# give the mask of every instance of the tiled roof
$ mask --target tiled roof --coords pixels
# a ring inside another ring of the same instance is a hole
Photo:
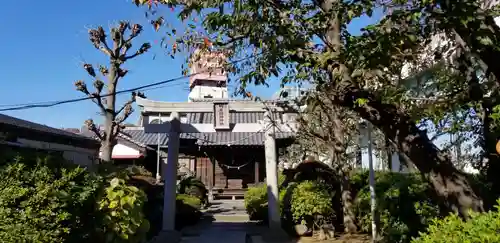
[[[257,123],[259,121],[264,119],[264,112],[230,112],[230,122],[234,124],[234,123],[238,124],[247,123]],[[208,124],[213,123],[213,112],[191,112],[186,114],[187,118],[187,123],[192,124]],[[281,114],[276,114],[274,119],[279,119]]]
[[[146,133],[142,130],[130,130],[126,129],[121,132],[120,136],[123,137],[127,138],[132,141],[138,144],[143,145],[154,145],[158,143],[158,134],[159,136],[160,145],[166,145],[167,143],[167,136],[166,134]]]
[[[7,124],[9,125],[27,129],[41,132],[48,133],[60,136],[76,139],[92,140],[94,139],[88,138],[90,137],[80,135],[75,133],[63,130],[32,122],[14,117],[2,114],[0,114],[0,124]]]
[[[180,138],[188,140],[197,140],[196,143],[200,145],[250,145],[264,145],[264,133],[242,132],[211,132],[209,133],[181,133]],[[142,130],[135,129],[131,130],[123,130],[122,135],[128,138],[132,141],[144,145],[156,145],[158,142],[158,134],[154,133],[146,133]],[[279,139],[291,138],[295,135],[290,132],[276,132],[276,138]],[[168,141],[168,134],[160,134],[160,145],[167,145]]]
[[[191,133],[187,134],[187,136],[198,139],[197,144],[210,146],[211,145],[264,145],[265,135],[263,132],[253,133],[255,132],[213,132],[211,133]],[[293,137],[293,133],[278,132],[276,135],[276,139],[282,139],[289,138]]]

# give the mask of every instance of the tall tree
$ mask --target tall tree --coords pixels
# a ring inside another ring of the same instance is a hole
[[[95,125],[92,119],[87,120],[85,123],[88,127],[101,140],[101,160],[109,163],[112,159],[112,153],[113,149],[116,144],[116,138],[123,127],[124,121],[132,114],[133,110],[132,104],[135,102],[136,96],[145,97],[141,92],[132,92],[130,100],[124,103],[121,107],[116,105],[117,88],[120,80],[127,75],[128,70],[121,68],[124,63],[148,51],[151,46],[149,43],[143,43],[134,53],[128,53],[132,46],[132,42],[142,31],[142,26],[138,24],[131,25],[128,21],[120,21],[116,27],[111,28],[111,46],[108,42],[107,35],[103,27],[99,26],[98,28],[89,30],[89,38],[94,47],[106,55],[109,60],[109,66],[99,65],[99,71],[95,70],[92,64],[86,63],[82,65],[85,70],[93,80],[94,92],[90,92],[84,80],[79,80],[75,82],[76,89],[86,95],[97,105],[104,120],[104,124],[102,128]],[[102,93],[104,89],[106,93]]]
[[[278,76],[284,84],[291,81],[311,81],[318,87],[330,90],[335,104],[348,108],[380,129],[405,159],[413,163],[430,182],[446,207],[466,215],[469,209],[483,211],[483,202],[469,182],[465,174],[455,168],[447,153],[440,150],[434,145],[408,108],[401,91],[401,69],[405,64],[419,61],[432,36],[442,31],[451,36],[457,32],[464,19],[477,18],[487,25],[492,16],[490,12],[482,11],[469,0],[457,1],[464,6],[473,6],[458,13],[458,8],[445,8],[433,1],[422,1],[378,3],[366,0],[345,1],[333,0],[295,1],[266,0],[260,1],[227,1],[223,0],[168,2],[182,7],[181,18],[186,20],[191,14],[204,13],[203,26],[207,32],[201,33],[194,31],[183,36],[175,47],[192,45],[187,40],[207,38],[214,42],[212,46],[231,50],[230,59],[236,60],[251,53],[254,59],[232,65],[228,70],[234,73],[241,85],[240,91],[244,93],[247,84],[265,84],[269,77]],[[375,25],[365,28],[361,36],[352,36],[347,29],[350,22],[363,15],[370,16],[377,7],[390,7],[393,11]],[[472,46],[472,53],[484,54],[483,47],[473,46],[474,40],[466,39],[466,43]],[[477,32],[495,44],[495,31]]]
[[[349,178],[355,165],[356,150],[352,149],[359,147],[358,140],[358,128],[359,118],[352,112],[334,103],[328,89],[320,89],[310,93],[304,98],[309,102],[298,118],[299,126],[297,133],[298,144],[306,151],[314,153],[328,159],[328,161],[322,161],[330,165],[339,176],[341,183],[341,197],[343,209],[343,219],[346,232],[351,233],[358,231],[355,222],[355,217],[352,206],[353,204],[353,196],[351,191]]]

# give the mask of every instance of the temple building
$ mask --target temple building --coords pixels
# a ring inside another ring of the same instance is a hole
[[[274,115],[270,118],[273,123],[277,152],[293,142],[293,135],[296,128],[295,118],[296,114],[284,110],[277,100],[256,102],[252,100],[232,99],[228,97],[227,82],[227,75],[220,70],[212,70],[204,74],[204,69],[213,65],[214,58],[201,58],[193,66],[191,72],[195,74],[190,77],[190,91],[187,102],[166,102],[138,98],[136,102],[140,111],[140,120],[138,126],[125,129],[120,136],[120,141],[127,141],[129,146],[119,143],[119,147],[114,149],[113,157],[117,159],[125,158],[124,153],[131,154],[131,159],[143,157],[143,164],[151,171],[157,171],[156,166],[158,158],[162,166],[166,156],[168,139],[168,132],[156,133],[149,133],[147,127],[153,125],[157,126],[169,122],[172,113],[178,112],[183,129],[180,135],[180,140],[178,174],[190,173],[200,178],[212,192],[215,196],[236,198],[243,196],[243,192],[248,185],[265,181],[265,169],[264,141],[265,137],[264,115],[267,110]],[[157,149],[162,151],[159,157],[154,155]],[[221,55],[212,51],[209,55]]]

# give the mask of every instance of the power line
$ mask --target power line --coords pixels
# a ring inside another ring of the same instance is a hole
[[[94,97],[84,97],[80,98],[49,102],[51,101],[37,103],[27,104],[16,107],[6,108],[0,109],[0,112],[9,111],[22,110],[36,108],[44,108],[51,107],[59,105],[78,102],[88,100],[94,99]],[[198,74],[206,73],[206,70],[201,72],[194,73],[187,75],[181,76],[176,78],[165,80],[137,87],[123,90],[112,93],[108,93],[106,94],[100,95],[101,98],[119,94],[142,90],[155,87],[156,86],[169,83],[191,77]],[[228,64],[235,64],[242,61],[255,57],[262,54],[258,54],[243,58],[230,63]],[[9,105],[1,105],[5,107]]]
[[[41,102],[32,102],[26,103],[10,104],[8,105],[4,104],[0,104],[0,107],[18,107],[25,106],[42,105],[49,104],[47,105],[53,104],[58,102],[60,101],[45,101]],[[141,89],[138,91],[143,91],[159,89],[163,88],[176,86],[184,84],[185,83],[178,83],[176,84],[168,84],[160,86]],[[89,99],[87,98],[89,97],[82,97],[82,99],[85,98]]]
[[[38,108],[43,108],[55,106],[65,104],[78,102],[93,99],[93,97],[83,97],[81,98],[71,99],[67,100],[57,101],[52,103],[44,102],[39,104],[35,104],[16,107],[0,109],[0,112],[5,111],[23,110],[27,109]],[[175,78],[161,81],[150,84],[137,87],[123,90],[101,95],[99,96],[102,98],[123,93],[127,93],[144,89],[160,85],[169,83],[187,78],[197,74],[197,73]]]

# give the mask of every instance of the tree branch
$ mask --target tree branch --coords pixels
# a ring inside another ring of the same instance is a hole
[[[88,130],[94,132],[94,133],[98,138],[101,141],[103,141],[105,138],[98,127],[95,125],[92,119],[87,119],[84,124],[86,125]]]
[[[126,61],[130,59],[135,58],[135,57],[143,54],[148,51],[151,47],[151,44],[149,43],[143,43],[141,47],[133,54],[125,57],[126,53],[122,54],[121,57],[123,61]]]

